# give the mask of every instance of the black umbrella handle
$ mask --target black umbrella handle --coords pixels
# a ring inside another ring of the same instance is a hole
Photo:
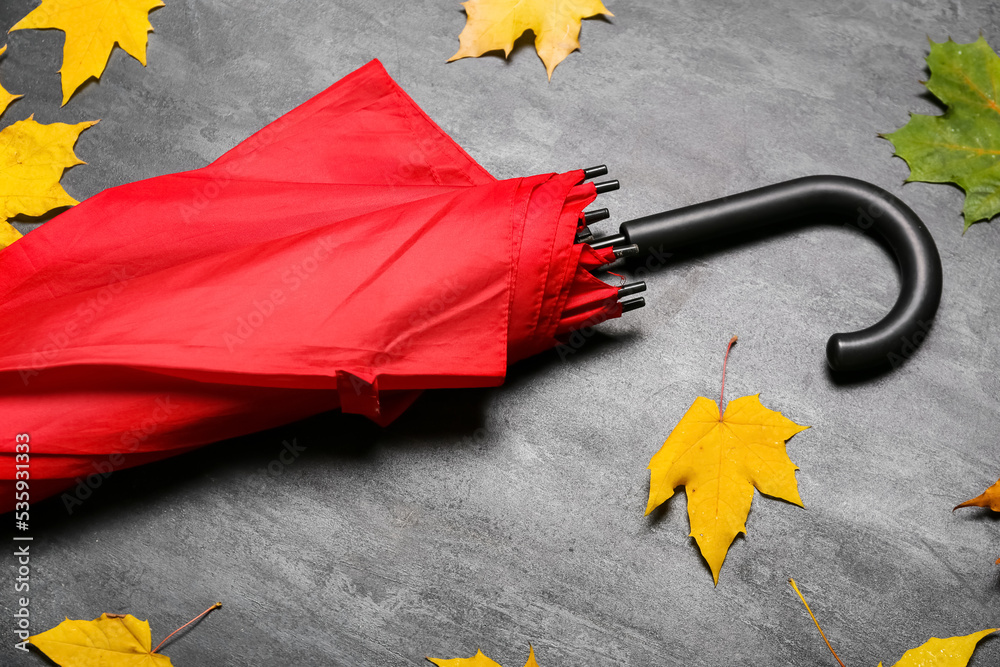
[[[872,326],[855,332],[833,334],[827,343],[827,355],[830,367],[836,371],[859,371],[901,363],[924,339],[938,307],[942,289],[942,265],[934,240],[922,221],[906,204],[890,193],[867,182],[845,177],[824,175],[801,178],[699,204],[648,216],[623,223],[619,235],[595,241],[594,247],[636,244],[640,252],[669,251],[690,244],[809,216],[840,217],[856,222],[858,227],[878,233],[894,252],[901,276],[901,291],[896,303],[884,318]]]

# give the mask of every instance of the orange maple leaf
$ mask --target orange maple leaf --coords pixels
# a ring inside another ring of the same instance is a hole
[[[965,507],[984,507],[996,512],[1000,512],[1000,479],[978,496],[969,500],[963,502],[956,506],[952,511]],[[1000,558],[998,558],[995,564],[1000,564]]]
[[[956,510],[960,508],[974,506],[988,508],[994,511],[1000,512],[1000,479],[994,484],[985,490],[981,495],[961,503],[954,508]]]

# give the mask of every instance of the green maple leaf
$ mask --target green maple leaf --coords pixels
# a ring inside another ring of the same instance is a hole
[[[977,41],[969,44],[958,44],[951,40],[943,43],[931,43],[930,52],[926,59],[932,75],[925,84],[929,91],[948,107],[944,115],[932,116],[912,114],[908,123],[895,132],[881,136],[893,143],[896,155],[908,162],[911,172],[907,181],[946,182],[955,183],[967,193],[963,210],[966,231],[975,222],[989,219],[1000,213],[1000,59],[981,35]]]

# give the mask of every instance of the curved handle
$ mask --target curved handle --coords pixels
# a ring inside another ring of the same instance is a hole
[[[687,207],[624,222],[614,243],[636,244],[642,253],[661,246],[667,250],[725,235],[812,215],[856,217],[857,225],[864,230],[871,229],[880,235],[894,252],[901,276],[901,292],[890,312],[876,324],[856,332],[833,334],[827,343],[827,356],[830,367],[837,371],[854,371],[889,365],[896,367],[922,342],[938,307],[942,288],[942,265],[933,238],[918,216],[904,203],[892,194],[867,182],[841,176],[810,176]]]

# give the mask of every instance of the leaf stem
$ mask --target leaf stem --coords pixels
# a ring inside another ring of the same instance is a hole
[[[841,667],[845,667],[844,663],[840,659],[835,652],[802,594],[797,586],[795,580],[790,578],[789,581],[792,587],[800,598],[821,635],[828,648]]]
[[[155,648],[149,653],[155,654],[169,639],[185,628],[189,626],[216,609],[221,608],[223,603],[218,602],[170,634]]]
[[[734,335],[730,340],[727,346],[722,371],[722,383],[720,392],[719,409],[719,420],[722,421],[723,417],[724,405],[723,400],[724,394],[726,369],[729,353],[732,347],[738,341],[738,336]]]

